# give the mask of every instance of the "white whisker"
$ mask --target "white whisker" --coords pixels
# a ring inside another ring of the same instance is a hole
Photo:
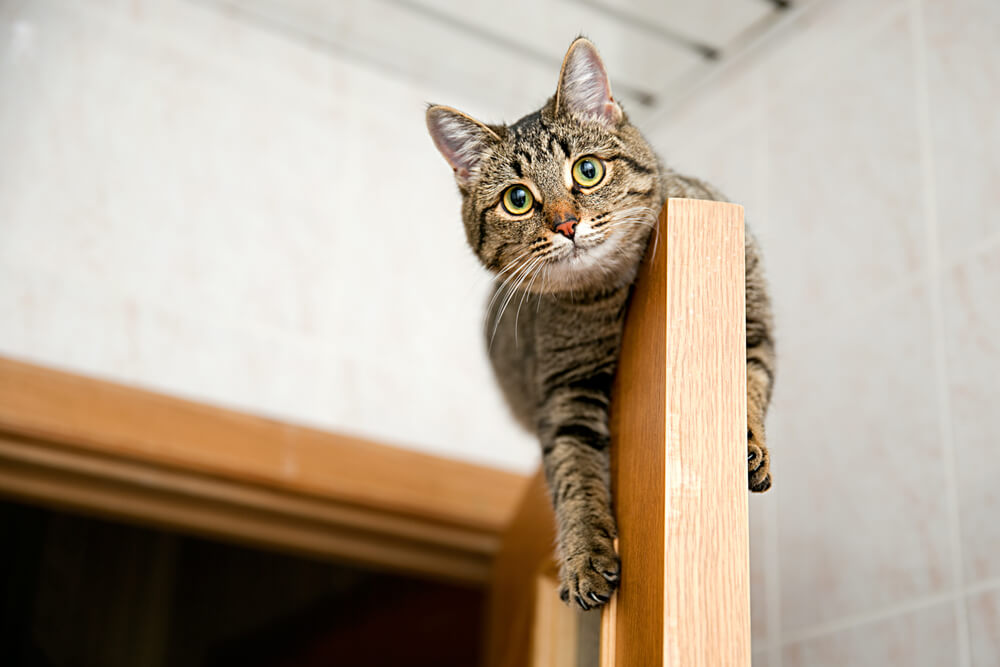
[[[526,287],[522,294],[515,316],[515,344],[517,344],[517,338],[519,315],[520,310],[523,305],[526,296],[531,294],[531,289],[535,280],[545,267],[547,261],[536,266]]]
[[[491,348],[502,317],[506,309],[516,293],[519,285],[522,284],[530,271],[538,262],[542,261],[542,258],[537,257],[527,262],[513,274],[519,277],[507,291],[499,312],[494,321],[494,325],[490,340],[489,348]],[[515,339],[516,337],[516,329],[515,331]]]
[[[513,267],[517,268],[497,287],[492,297],[487,306],[484,316],[484,327],[488,325],[490,315],[494,304],[500,296],[511,281],[514,280],[523,267],[527,265],[530,260],[527,260],[518,264],[516,260],[503,270],[506,271]],[[524,252],[518,259],[526,254]]]
[[[512,269],[516,269],[500,285],[493,294],[493,296],[486,308],[487,316],[493,307],[493,302],[496,301],[497,297],[503,289],[514,277],[517,273],[529,260],[519,263],[517,261],[532,251],[528,250],[515,257],[504,269],[497,274],[495,280],[499,279],[501,275]]]
[[[512,300],[517,297],[517,293],[521,291],[521,299],[523,302],[524,293],[520,288],[531,274],[542,258],[535,258],[523,273],[521,278],[510,291],[508,297],[503,306],[494,328],[493,336],[495,336],[496,330],[499,324],[500,320],[506,309]],[[515,347],[518,343],[518,339],[517,318],[515,318],[515,325],[514,327]]]

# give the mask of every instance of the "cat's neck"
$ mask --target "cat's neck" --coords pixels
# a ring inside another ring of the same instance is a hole
[[[541,299],[563,307],[570,307],[582,305],[589,305],[600,302],[608,301],[628,293],[633,281],[627,281],[619,284],[607,285],[545,293],[537,296]]]

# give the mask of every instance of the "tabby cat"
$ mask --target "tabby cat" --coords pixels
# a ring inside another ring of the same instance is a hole
[[[722,199],[709,185],[666,169],[612,96],[606,71],[593,43],[578,37],[566,53],[555,95],[539,110],[510,125],[486,125],[448,106],[430,106],[425,114],[431,138],[452,168],[462,197],[462,214],[467,240],[483,264],[496,275],[496,286],[487,309],[486,338],[495,375],[517,420],[540,438],[546,477],[556,516],[562,599],[586,610],[606,603],[617,586],[621,568],[613,543],[616,531],[609,486],[609,399],[630,291],[666,197]],[[770,307],[757,246],[748,231],[746,238],[746,279],[748,438],[749,489],[760,493],[772,485],[763,423],[771,392],[774,359]]]

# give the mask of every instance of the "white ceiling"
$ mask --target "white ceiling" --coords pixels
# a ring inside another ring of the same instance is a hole
[[[494,0],[205,0],[226,7],[234,17],[255,22],[261,26],[407,78],[424,82],[433,90],[455,91],[457,96],[491,112],[490,120],[513,120],[539,106],[553,90],[563,54],[574,37],[582,33],[596,42],[607,64],[615,93],[635,118],[661,110],[678,87],[689,84],[781,15],[776,2],[767,0]]]

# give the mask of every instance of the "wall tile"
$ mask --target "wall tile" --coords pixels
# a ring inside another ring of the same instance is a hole
[[[946,257],[952,257],[987,238],[1000,236],[1000,229],[995,212],[1000,209],[1000,116],[995,109],[1000,95],[1000,59],[986,55],[995,52],[1000,26],[1000,4],[990,0],[959,0],[955,2],[923,2],[934,172],[937,196],[940,245]]]
[[[769,667],[773,664],[773,660],[771,658],[770,653],[765,650],[755,650],[752,654],[752,667]]]
[[[0,354],[88,374],[127,382],[133,381],[140,375],[138,350],[139,308],[133,300],[84,287],[74,281],[45,273],[28,271],[0,262],[0,348]]]
[[[687,97],[677,101],[668,114],[650,117],[649,122],[639,126],[654,139],[654,144],[664,150],[663,156],[669,165],[674,163],[673,153],[678,150],[689,149],[697,150],[718,140],[723,136],[732,134],[735,127],[743,126],[756,114],[767,98],[769,91],[765,90],[762,79],[757,75],[758,66],[752,61],[732,65],[727,69],[714,75],[712,79]]]
[[[695,3],[679,0],[608,0],[606,4],[620,9],[633,16],[641,17],[652,25],[657,26],[685,35],[696,35],[707,44],[722,45],[737,37],[746,26],[766,16],[773,9],[767,5],[761,6],[751,0],[711,0]]]
[[[995,425],[1000,387],[1000,313],[997,309],[997,296],[1000,292],[1000,243],[990,250],[981,253],[945,273],[943,290],[949,382],[956,464],[965,580],[969,583],[1000,576],[1000,520],[1000,488],[995,475],[1000,468],[1000,452]]]
[[[710,183],[724,194],[729,200],[744,206],[746,219],[755,231],[760,231],[768,225],[768,217],[765,207],[766,184],[765,157],[766,144],[763,119],[757,113],[746,115],[741,123],[729,126],[724,130],[714,129],[700,123],[694,126],[685,126],[687,135],[682,139],[669,137],[661,133],[651,134],[650,140],[663,157],[664,163],[681,174],[695,177]]]
[[[751,494],[749,501],[751,611],[752,640],[755,647],[766,646],[770,630],[768,600],[768,575],[772,570],[773,564],[768,561],[775,537],[772,517],[776,508],[776,491],[772,490],[764,494]]]
[[[789,318],[810,319],[828,313],[831,306],[852,308],[922,267],[925,259],[925,229],[921,198],[913,195],[922,189],[909,31],[905,17],[898,17],[876,34],[858,52],[827,64],[821,74],[770,101],[768,223],[771,233],[768,261],[777,304],[794,306],[783,313]],[[771,78],[780,78],[785,70],[777,68],[768,73]]]
[[[891,665],[911,667],[940,667],[959,664],[953,603],[945,603],[933,607],[900,615],[889,619],[857,626],[825,636],[792,644],[784,647],[782,667],[885,667]]]
[[[972,667],[993,667],[1000,664],[1000,589],[994,589],[987,592],[971,595],[966,600],[968,615],[970,639],[970,650]]]
[[[927,291],[921,286],[907,288],[873,308],[851,316],[815,323],[810,332],[782,346],[769,438],[778,504],[782,634],[948,590],[954,583],[951,578],[947,503],[942,488],[940,429],[934,368],[928,361],[932,348]]]
[[[762,46],[761,52],[757,57],[764,68],[777,73],[766,85],[768,96],[775,97],[793,95],[800,87],[827,77],[831,69],[838,67],[838,62],[865,54],[872,49],[872,36],[883,31],[887,23],[898,19],[907,10],[907,0],[881,0],[875,3],[868,0],[810,0],[798,3],[802,11],[793,16],[791,25]]]

